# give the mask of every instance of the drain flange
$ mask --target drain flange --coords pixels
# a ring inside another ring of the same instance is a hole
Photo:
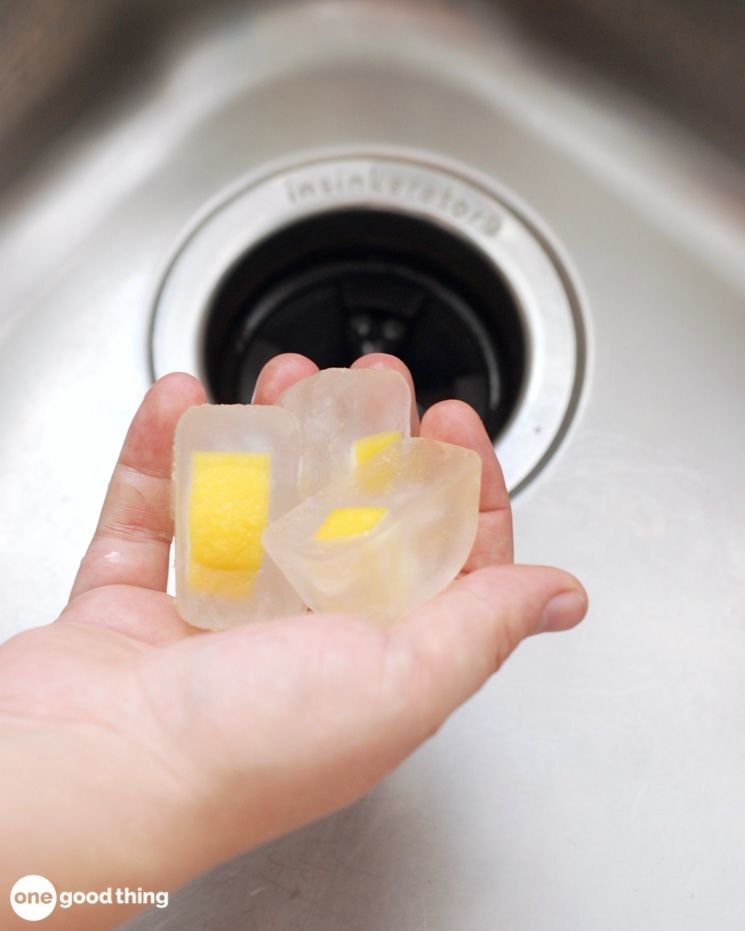
[[[152,330],[152,360],[155,377],[177,368],[203,378],[214,400],[224,403],[249,401],[260,366],[279,351],[302,351],[321,365],[348,365],[357,355],[370,351],[392,351],[412,368],[422,408],[444,397],[459,397],[476,407],[495,442],[509,488],[514,491],[536,473],[564,432],[578,395],[584,358],[583,331],[576,296],[565,271],[545,238],[483,180],[456,166],[387,154],[372,156],[326,156],[293,165],[276,166],[244,182],[193,227],[170,263],[157,297]]]

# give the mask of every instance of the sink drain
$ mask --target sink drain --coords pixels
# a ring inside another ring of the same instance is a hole
[[[579,390],[583,349],[581,323],[574,293],[554,253],[539,234],[482,181],[451,166],[381,155],[328,157],[272,170],[245,183],[200,220],[175,254],[157,296],[152,333],[152,363],[155,377],[177,368],[201,376],[215,402],[248,402],[261,366],[278,352],[295,351],[309,356],[320,366],[346,366],[364,352],[383,351],[399,355],[412,369],[422,410],[443,397],[461,397],[478,411],[495,442],[509,487],[514,491],[536,473],[565,430]]]
[[[496,268],[461,238],[420,218],[368,209],[326,211],[287,226],[253,248],[231,269],[215,293],[207,314],[204,363],[207,383],[215,399],[225,403],[249,401],[262,364],[279,352],[294,351],[308,355],[321,367],[350,365],[359,355],[374,351],[390,352],[402,358],[412,371],[422,409],[443,398],[457,397],[475,406],[493,437],[499,434],[514,410],[525,375],[525,343],[517,305]]]

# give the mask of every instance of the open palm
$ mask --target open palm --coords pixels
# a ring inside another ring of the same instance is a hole
[[[18,839],[3,859],[8,887],[25,872],[46,875],[60,888],[95,889],[111,884],[169,889],[218,861],[357,799],[439,727],[451,712],[478,689],[525,635],[570,627],[581,619],[587,606],[584,591],[573,577],[557,569],[513,566],[510,504],[491,444],[476,414],[461,402],[441,402],[426,413],[420,426],[412,410],[413,432],[474,448],[484,460],[480,525],[474,548],[461,576],[447,589],[387,631],[355,617],[338,614],[301,615],[218,633],[199,632],[181,621],[166,588],[171,537],[170,488],[172,442],[176,422],[185,409],[204,400],[203,388],[192,377],[178,373],[160,380],[148,393],[132,424],[113,476],[96,533],[78,573],[70,600],[57,623],[20,634],[0,647],[0,736],[9,788],[2,793],[4,836]],[[307,358],[289,354],[273,359],[260,375],[255,402],[271,404],[286,387],[317,369]],[[75,927],[100,927],[123,919],[114,909],[89,909],[75,918]],[[392,366],[410,378],[403,364],[391,357],[372,354],[355,366]]]

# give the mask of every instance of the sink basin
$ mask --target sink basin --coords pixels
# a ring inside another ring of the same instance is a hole
[[[153,338],[164,281],[194,231],[261,178],[340,153],[424,161],[482,186],[541,244],[567,294],[574,335],[563,406],[552,422],[553,435],[513,484],[518,559],[564,566],[584,580],[592,599],[589,619],[572,633],[525,643],[494,680],[405,764],[357,805],[207,873],[174,895],[168,909],[133,920],[131,930],[224,928],[383,931],[518,931],[741,928],[745,909],[745,676],[745,527],[743,399],[745,395],[745,179],[728,146],[714,143],[619,81],[560,51],[491,3],[307,2],[296,4],[163,4],[141,48],[131,31],[131,59],[107,67],[97,96],[89,92],[105,56],[76,48],[51,76],[67,123],[44,111],[43,87],[4,136],[0,229],[0,489],[3,638],[57,616],[89,538],[124,431],[153,374]],[[90,25],[93,48],[121,17],[143,15],[144,4],[110,3],[111,21]],[[187,324],[195,347],[202,334],[198,306]],[[535,285],[516,264],[515,291]]]

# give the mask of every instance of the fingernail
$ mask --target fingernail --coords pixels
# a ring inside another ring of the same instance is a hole
[[[541,629],[545,631],[568,629],[578,623],[585,615],[587,608],[586,598],[579,592],[574,590],[563,592],[553,597],[544,608],[541,620]]]

